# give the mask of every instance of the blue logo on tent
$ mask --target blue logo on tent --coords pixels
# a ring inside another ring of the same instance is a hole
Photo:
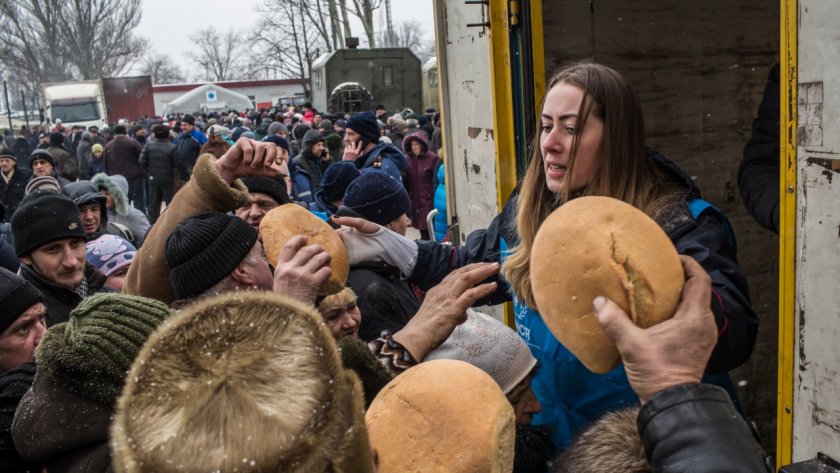
[[[207,101],[216,101],[217,98],[216,91],[212,90],[206,92]]]

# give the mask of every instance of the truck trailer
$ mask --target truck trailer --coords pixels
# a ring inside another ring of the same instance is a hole
[[[141,76],[43,84],[41,90],[46,120],[51,124],[60,119],[64,124],[80,125],[85,127],[94,126],[101,127],[121,119],[134,120],[144,116],[154,116],[154,105],[151,76]]]

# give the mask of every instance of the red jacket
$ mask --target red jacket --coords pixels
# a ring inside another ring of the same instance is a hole
[[[434,207],[434,173],[439,159],[437,155],[431,151],[425,135],[421,130],[404,138],[403,147],[408,160],[408,165],[404,182],[411,200],[411,215],[412,225],[419,230],[428,231],[426,219],[427,215]],[[422,150],[418,155],[413,154],[411,142],[420,142]]]

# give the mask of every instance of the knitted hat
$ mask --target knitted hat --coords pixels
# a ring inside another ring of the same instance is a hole
[[[284,131],[288,133],[288,129],[287,128],[283,123],[276,121],[271,123],[268,127],[268,136],[275,135],[279,132]]]
[[[207,212],[187,219],[180,223],[169,236],[166,241],[165,258],[170,270],[170,282],[178,299],[183,299],[198,296],[230,274],[250,252],[258,238],[258,233],[253,227],[240,218],[216,212]]]
[[[17,158],[11,150],[5,147],[1,148],[0,149],[0,158],[8,158],[17,161]]]
[[[343,198],[350,184],[361,175],[361,173],[354,162],[346,161],[341,161],[330,165],[325,172],[322,178],[321,184],[324,195],[330,202],[336,201]]]
[[[18,317],[35,304],[42,301],[43,297],[40,291],[27,281],[7,269],[0,267],[0,334],[4,331],[17,320]]]
[[[371,141],[377,141],[380,135],[375,115],[371,112],[362,112],[353,116],[347,121],[346,128],[351,129],[363,137],[367,138]]]
[[[29,195],[36,190],[41,189],[53,191],[59,193],[61,192],[61,187],[58,181],[53,176],[35,176],[30,179],[25,188],[25,195]]]
[[[115,235],[105,234],[94,240],[90,241],[86,244],[87,250],[87,262],[94,266],[107,277],[116,271],[122,268],[130,265],[137,251],[137,249],[128,241]]]
[[[321,119],[323,120],[319,123],[318,128],[320,130],[328,130],[332,128],[333,124],[331,120],[327,119]]]
[[[65,139],[63,134],[61,132],[55,131],[57,132],[52,132],[49,137],[49,141],[51,146],[61,146],[64,142]]]
[[[344,199],[344,206],[349,207],[360,214],[366,219],[381,225],[385,225],[410,212],[411,207],[410,198],[402,183],[382,171],[373,171],[363,173],[348,186]]]
[[[287,140],[277,135],[269,135],[264,138],[263,141],[273,143],[278,146],[284,149],[288,152],[290,151],[290,146]]]
[[[187,114],[181,120],[182,123],[187,123],[194,126],[196,122],[195,118],[193,115]]]
[[[241,179],[249,192],[257,192],[265,194],[271,197],[280,205],[292,202],[284,184],[273,178],[265,176],[256,176]]]
[[[147,339],[160,323],[170,315],[170,309],[162,302],[137,296],[111,293],[100,293],[86,298],[71,312],[69,322],[53,325],[43,337],[36,354],[39,371],[43,370],[57,382],[76,394],[106,405],[113,405],[121,392],[127,372],[135,358]]]
[[[127,133],[127,128],[126,126],[122,124],[118,124],[114,129],[114,133],[118,135],[126,135]]]
[[[347,120],[343,119],[339,119],[335,121],[334,126],[335,127],[341,128],[343,129],[347,127]]]
[[[456,327],[446,341],[426,356],[423,361],[438,359],[449,359],[465,361],[481,369],[494,379],[506,395],[514,388],[533,370],[537,363],[526,343],[511,329],[489,315],[468,308],[466,322]]]
[[[55,159],[51,153],[44,149],[35,149],[30,155],[29,166],[31,170],[33,167],[33,162],[37,159],[42,159],[48,161],[55,168]]]
[[[17,256],[21,257],[44,245],[57,240],[68,238],[80,238],[84,240],[86,236],[77,205],[67,196],[48,190],[36,190],[24,198],[13,215],[11,221],[11,227]]]
[[[101,144],[97,143],[93,145],[91,149],[92,153],[103,152],[104,152],[104,148]]]
[[[195,303],[175,315],[149,339],[132,366],[112,425],[113,465],[117,473],[196,471],[248,471],[370,473],[372,464],[363,417],[362,390],[357,376],[343,367],[336,345],[318,313],[311,307],[273,293],[253,291],[217,296]]]

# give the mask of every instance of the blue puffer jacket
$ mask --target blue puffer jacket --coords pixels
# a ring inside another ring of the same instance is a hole
[[[441,160],[436,171],[437,183],[434,193],[434,207],[438,212],[433,218],[435,236],[437,241],[443,241],[446,235],[448,229],[446,199],[446,192],[444,180],[445,178],[445,169]]]
[[[733,240],[723,216],[712,208],[693,217],[687,202],[700,198],[699,188],[678,167],[652,150],[649,155],[666,172],[685,183],[688,193],[687,200],[674,208],[660,224],[674,243],[679,253],[694,257],[712,278],[712,308],[720,331],[718,341],[707,367],[707,373],[724,376],[708,380],[729,387],[727,372],[745,362],[750,356],[757,334],[758,320],[751,307],[746,279],[738,265]],[[554,429],[557,446],[568,446],[578,431],[607,412],[639,401],[627,381],[622,365],[604,376],[591,373],[550,333],[537,312],[515,301],[516,330],[529,346],[540,367],[531,385],[542,406],[542,412],[533,418],[535,424],[549,425]],[[438,283],[453,269],[474,262],[501,262],[507,250],[509,241],[514,246],[518,240],[513,223],[516,212],[516,193],[488,228],[471,233],[463,246],[452,249],[434,242],[418,241],[418,260],[410,280],[426,291]],[[498,290],[481,303],[496,304],[511,300],[508,287],[502,280]]]

